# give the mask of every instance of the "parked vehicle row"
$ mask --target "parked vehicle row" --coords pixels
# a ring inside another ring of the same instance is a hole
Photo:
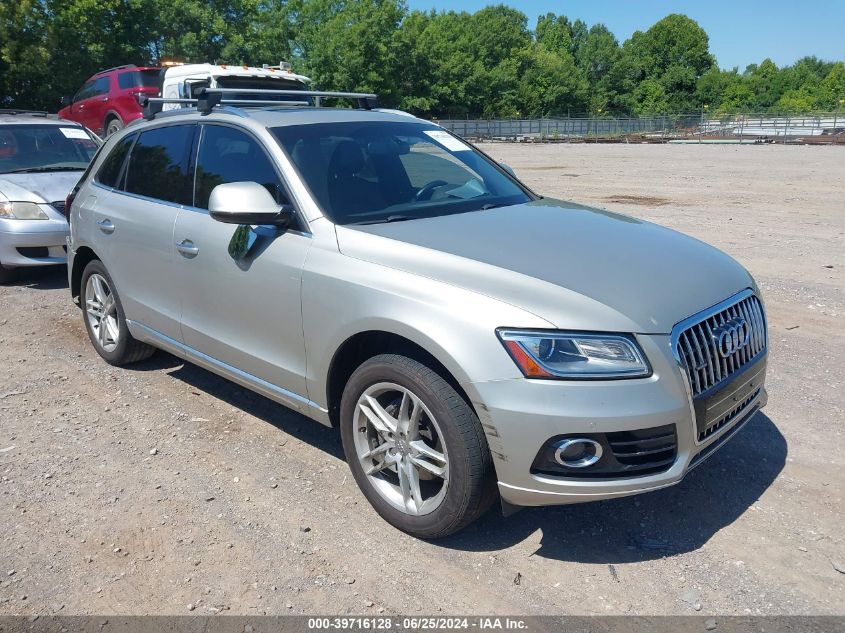
[[[198,90],[205,88],[222,88],[251,90],[266,89],[301,91],[307,88],[310,78],[291,72],[289,64],[282,62],[279,66],[263,68],[209,64],[181,64],[162,67],[140,67],[133,65],[125,65],[101,71],[89,78],[75,95],[61,99],[63,107],[58,113],[60,118],[80,123],[104,138],[142,117],[142,105],[144,98],[162,96],[175,99],[188,99],[196,96]],[[168,108],[180,108],[181,104],[171,103]],[[255,100],[255,94],[246,94],[245,98]]]
[[[675,484],[735,434],[766,402],[767,324],[760,292],[748,272],[727,255],[694,239],[644,221],[538,195],[478,149],[437,126],[403,113],[372,109],[368,95],[349,95],[361,108],[231,107],[224,91],[207,89],[200,108],[166,111],[112,135],[70,197],[69,283],[94,348],[109,364],[126,365],[165,350],[339,430],[353,477],[378,514],[398,528],[425,539],[448,535],[471,523],[499,498],[505,508],[582,502],[636,494]]]
[[[0,283],[6,283],[16,278],[20,268],[65,263],[68,228],[64,215],[65,198],[89,163],[101,141],[97,136],[107,137],[142,117],[144,99],[162,94],[178,99],[192,99],[202,88],[221,88],[248,91],[242,95],[236,92],[231,96],[254,101],[261,96],[249,91],[273,89],[291,91],[304,91],[310,81],[307,77],[293,73],[289,64],[282,62],[277,66],[260,68],[209,64],[179,64],[162,67],[144,67],[125,65],[100,71],[88,79],[73,97],[63,97],[58,121],[43,114],[17,110],[0,110]],[[294,95],[262,97],[282,103],[303,101]],[[170,103],[169,108],[180,108],[184,104]]]

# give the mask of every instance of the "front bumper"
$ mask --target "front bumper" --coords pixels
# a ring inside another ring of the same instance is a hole
[[[65,220],[12,220],[0,219],[0,263],[5,267],[25,267],[64,264],[66,260],[66,239],[69,233],[68,225]]]
[[[653,367],[653,375],[643,379],[607,381],[541,381],[523,379],[464,384],[481,419],[494,458],[501,496],[505,502],[517,506],[533,506],[577,503],[626,496],[663,488],[680,482],[688,471],[699,464],[723,443],[766,403],[766,392],[762,384],[756,395],[736,417],[700,442],[684,377],[671,353],[670,336],[637,336]],[[670,424],[675,426],[677,441],[676,458],[669,468],[659,473],[623,478],[580,478],[539,474],[530,469],[542,445],[553,436],[572,433],[608,433],[646,429]]]

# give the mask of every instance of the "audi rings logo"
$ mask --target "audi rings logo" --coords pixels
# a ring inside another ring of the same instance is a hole
[[[727,358],[748,344],[751,332],[748,322],[743,317],[738,317],[729,320],[714,330],[713,334],[719,353],[723,358]]]

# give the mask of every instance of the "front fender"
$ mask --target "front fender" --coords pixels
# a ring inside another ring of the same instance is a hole
[[[496,337],[496,327],[551,328],[551,324],[540,317],[498,300],[438,281],[345,256],[337,252],[316,249],[308,260],[302,281],[303,328],[307,358],[307,383],[309,398],[323,407],[327,406],[327,377],[336,351],[351,337],[361,332],[380,331],[401,336],[420,346],[437,359],[459,383],[522,378],[521,374]]]

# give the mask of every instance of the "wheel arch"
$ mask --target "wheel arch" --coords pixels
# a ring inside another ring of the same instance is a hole
[[[332,426],[338,427],[340,404],[344,388],[355,369],[371,358],[386,353],[395,353],[409,357],[431,368],[447,381],[475,412],[475,407],[469,395],[461,384],[462,376],[452,368],[459,367],[452,358],[438,349],[440,353],[436,355],[430,351],[431,345],[385,329],[370,329],[351,335],[337,348],[330,362],[326,378],[326,401]]]
[[[74,255],[72,268],[70,278],[70,284],[71,296],[75,299],[80,296],[82,275],[85,268],[92,260],[102,260],[90,247],[84,246],[78,249]]]
[[[104,135],[108,127],[109,122],[114,119],[118,120],[125,126],[126,123],[124,119],[117,110],[109,109],[103,119],[102,131]]]

